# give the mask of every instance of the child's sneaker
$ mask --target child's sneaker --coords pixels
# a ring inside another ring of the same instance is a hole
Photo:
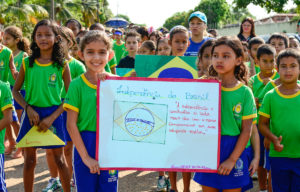
[[[253,180],[257,180],[258,178],[257,172],[255,172],[252,177]]]
[[[164,176],[159,176],[157,184],[157,190],[156,190],[157,192],[164,191],[168,191],[168,190],[170,186],[170,184],[169,179]]]
[[[47,187],[43,189],[42,192],[53,192],[57,190],[62,188],[62,186],[58,178],[51,178],[48,182],[47,186],[45,186]]]
[[[71,179],[71,185],[70,183],[71,187],[71,192],[76,192],[76,188],[75,183],[73,179]]]

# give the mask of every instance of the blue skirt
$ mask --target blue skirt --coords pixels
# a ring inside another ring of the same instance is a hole
[[[73,169],[75,177],[75,181],[76,187],[78,192],[84,191],[101,192],[118,192],[118,171],[114,170],[104,170],[100,171],[100,175],[96,174],[91,174],[89,169],[83,162],[76,148],[74,148],[73,155]],[[90,157],[95,158],[96,152],[96,132],[85,131],[80,133],[86,149]]]
[[[18,136],[16,140],[18,142],[25,136],[32,127],[30,124],[29,119],[26,113],[24,111],[22,116],[21,123],[21,127]],[[52,125],[53,127],[53,133],[57,136],[64,142],[66,142],[65,139],[65,135],[63,127],[63,119],[61,114],[53,123]],[[56,111],[59,106],[43,107],[38,107],[32,106],[32,107],[39,115],[40,120],[50,115],[55,111]],[[65,146],[63,145],[58,145],[60,146],[54,145],[56,146],[48,146],[38,147],[41,148],[49,149],[54,148],[59,148]]]
[[[229,175],[220,175],[217,173],[195,173],[194,177],[194,181],[202,185],[214,188],[221,190],[226,189],[232,189],[241,188],[249,184],[249,177],[248,164],[247,155],[245,151],[244,151],[239,158],[236,163]],[[220,164],[229,158],[235,147],[239,136],[221,136],[220,157]]]

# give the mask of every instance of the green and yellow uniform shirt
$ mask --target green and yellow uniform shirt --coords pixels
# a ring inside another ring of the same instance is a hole
[[[22,65],[22,61],[25,56],[25,52],[21,51],[15,56],[14,57],[14,64],[16,68],[17,72],[18,70],[19,72]],[[9,75],[9,76],[8,80],[11,86],[14,86],[15,82],[15,81],[11,72],[10,70]],[[23,84],[22,88],[23,90],[25,89]]]
[[[97,112],[97,86],[89,82],[86,78],[84,74],[81,75],[81,76],[72,81],[69,87],[69,89],[63,106],[65,110],[72,110],[78,113],[78,116],[77,125],[80,132],[85,131],[91,131],[96,132]]]
[[[117,61],[115,55],[116,54],[112,51],[113,52],[110,52],[108,64],[110,68],[111,69],[116,67],[117,65]]]
[[[250,88],[241,83],[233,88],[226,88],[222,87],[221,98],[221,135],[238,136],[241,132],[242,120],[253,119],[257,116],[256,112],[256,108],[254,98]]]
[[[28,104],[39,107],[49,107],[55,105],[61,105],[61,93],[64,85],[63,80],[64,67],[59,68],[55,67],[52,62],[47,64],[40,64],[36,59],[33,64],[33,67],[29,67],[29,57],[23,59],[23,68],[25,72],[25,77],[24,81],[26,94],[25,100]]]
[[[114,49],[117,64],[119,64],[120,60],[121,60],[122,56],[126,50],[125,43],[120,44],[122,45],[117,44],[117,42],[114,42],[113,47],[113,51]]]
[[[270,91],[266,94],[259,112],[260,115],[270,119],[270,130],[273,134],[277,136],[277,137],[282,136],[282,140],[281,144],[284,145],[283,150],[280,152],[275,151],[273,143],[271,143],[270,150],[270,157],[279,157],[296,158],[300,158],[300,122],[298,119],[300,116],[300,91],[295,94],[291,95],[285,95],[281,93],[277,87]]]
[[[249,86],[252,90],[253,94],[255,98],[259,98],[259,96],[263,90],[265,86],[262,79],[260,77],[260,72],[254,76],[250,78],[249,82]],[[279,74],[275,71],[274,74],[269,78],[273,80],[279,78]],[[257,117],[257,123],[259,120],[259,114]],[[258,105],[257,107],[259,107]]]
[[[276,85],[274,80],[273,80],[269,82],[264,88],[261,92],[258,97],[259,101],[260,106],[261,105],[264,97],[266,94],[268,92],[278,86]],[[297,83],[300,84],[300,81],[298,80],[297,79]]]
[[[265,86],[262,79],[261,80],[260,73],[259,73],[254,76],[250,78],[249,82],[249,86],[252,90],[253,94],[255,98],[258,98],[259,94],[261,93]],[[269,78],[272,80],[276,80],[275,79],[279,78],[279,74],[275,71],[273,75]]]
[[[0,51],[0,80],[4,82],[8,83],[9,75],[10,71],[9,62],[10,64],[10,59],[12,59],[12,51],[8,48],[2,45],[2,49]]]
[[[125,57],[129,55],[129,54],[127,50],[127,48],[121,57],[121,59],[120,60]],[[118,64],[119,64],[119,63],[118,62]]]
[[[260,66],[256,64],[255,63],[255,68],[256,74],[260,73]]]
[[[263,99],[267,92],[268,92],[276,87],[275,81],[273,80],[271,80],[271,81],[267,83],[263,89],[259,94],[258,97],[259,101],[259,105],[261,106]]]
[[[86,69],[83,63],[79,61],[72,57],[68,62],[67,60],[67,62],[69,66],[71,77],[72,80],[76,78],[82,74],[86,72]],[[66,94],[65,88],[64,87],[62,93],[61,97],[64,98],[65,98]]]
[[[12,94],[8,84],[5,83],[0,81],[0,109],[1,107],[0,114],[0,120],[3,119],[4,115],[3,116],[3,111],[10,108],[13,108],[12,101]],[[3,154],[5,150],[4,141],[5,133],[5,129],[4,129],[0,131],[0,154]]]

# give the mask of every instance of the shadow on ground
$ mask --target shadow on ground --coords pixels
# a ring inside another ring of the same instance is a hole
[[[156,192],[156,187],[158,175],[158,172],[142,171],[119,171],[119,192]],[[24,192],[23,181],[23,158],[17,159],[13,159],[9,156],[5,156],[5,168],[6,180],[7,188],[9,192]],[[38,151],[38,159],[37,164],[35,172],[34,192],[41,192],[43,188],[47,185],[48,181],[50,178],[48,168],[46,161],[46,155],[44,150],[40,149]],[[178,191],[181,192],[183,191],[183,183],[181,173],[177,173],[177,181]],[[200,185],[191,180],[191,192],[202,192]],[[254,186],[253,192],[258,191],[258,186],[257,182],[254,182]]]

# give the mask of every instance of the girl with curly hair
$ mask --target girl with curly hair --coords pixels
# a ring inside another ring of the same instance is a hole
[[[13,94],[16,101],[26,110],[22,117],[23,121],[17,140],[18,143],[28,132],[33,126],[38,126],[38,131],[43,132],[47,131],[48,129],[58,136],[63,141],[65,141],[63,126],[63,119],[61,115],[63,111],[61,97],[62,89],[64,85],[67,92],[71,80],[69,66],[65,65],[62,44],[59,34],[59,27],[49,20],[41,20],[35,27],[32,36],[32,42],[30,47],[32,52],[31,56],[24,59],[23,60],[21,68],[13,89]],[[34,172],[36,161],[36,147],[26,147],[24,150],[24,165],[23,174],[24,192],[33,192]],[[54,145],[42,147],[52,151],[59,173],[63,189],[66,192],[70,192],[70,177],[63,153],[63,145]],[[24,99],[19,91],[24,83],[26,94]]]

